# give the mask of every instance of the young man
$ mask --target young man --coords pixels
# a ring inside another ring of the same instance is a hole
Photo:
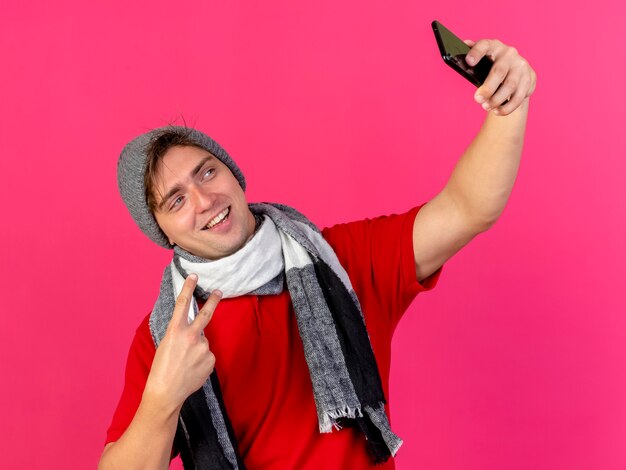
[[[125,387],[108,435],[99,468],[167,468],[172,455],[180,453],[186,468],[367,468],[381,462],[388,469],[402,441],[390,430],[386,403],[391,337],[397,323],[415,295],[436,285],[442,264],[478,234],[490,228],[502,213],[514,183],[522,149],[529,98],[535,88],[536,74],[515,50],[494,39],[475,42],[466,59],[471,66],[486,54],[495,62],[491,73],[474,97],[489,113],[478,135],[461,157],[444,189],[431,201],[404,214],[339,225],[320,232],[303,216],[288,206],[246,203],[244,176],[220,145],[199,131],[175,127],[161,129],[140,136],[126,146],[119,160],[118,177],[122,197],[139,227],[156,243],[174,250],[174,259],[165,271],[155,308],[139,327],[128,357]]]

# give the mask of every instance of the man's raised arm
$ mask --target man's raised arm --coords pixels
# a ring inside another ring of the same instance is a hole
[[[496,40],[482,40],[475,43],[466,41],[472,47],[466,58],[470,65],[475,65],[484,55],[489,57],[495,62],[485,82],[476,92],[475,99],[489,113],[479,132],[460,158],[443,190],[421,208],[415,219],[413,230],[413,243],[417,278],[421,281],[436,271],[446,261],[478,234],[489,229],[501,215],[510,195],[517,173],[522,151],[530,96],[535,88],[536,74],[526,61],[514,49]]]

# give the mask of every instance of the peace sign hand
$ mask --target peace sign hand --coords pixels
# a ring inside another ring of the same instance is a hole
[[[174,311],[164,337],[157,349],[147,382],[144,394],[149,393],[151,397],[155,398],[167,409],[173,411],[180,408],[186,398],[202,386],[214,369],[215,357],[209,347],[209,342],[203,333],[205,328],[209,323],[218,304],[223,294],[218,290],[213,291],[202,308],[191,323],[188,322],[188,313],[194,290],[197,283],[197,275],[191,274],[187,278],[179,295],[176,300]]]

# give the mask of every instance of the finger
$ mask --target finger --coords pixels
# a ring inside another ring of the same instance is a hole
[[[486,56],[494,61],[499,57],[502,52],[504,46],[499,40],[481,39],[475,43],[465,57],[466,62],[471,66],[476,65],[482,58]]]
[[[483,84],[479,87],[474,96],[475,100],[479,103],[482,104],[485,109],[489,108],[488,102],[496,92],[507,76],[509,72],[509,68],[507,64],[500,61],[494,63],[488,75]]]
[[[473,47],[475,45],[475,41],[467,39],[466,40],[462,41],[466,44],[471,47]]]
[[[199,311],[194,320],[191,324],[191,327],[199,333],[201,333],[210,321],[217,306],[222,297],[221,291],[217,290],[213,290],[200,311]]]
[[[521,84],[521,73],[511,71],[506,77],[504,81],[490,99],[486,102],[487,106],[486,110],[490,110],[501,106],[506,100],[510,99],[520,86]]]
[[[523,79],[519,86],[508,102],[494,110],[494,113],[500,116],[505,116],[511,113],[521,105],[524,100],[528,95],[529,90],[530,86],[529,80]]]
[[[188,314],[190,305],[193,297],[193,293],[197,283],[197,275],[193,274],[189,274],[185,280],[180,294],[177,296],[171,322],[169,322],[175,326],[186,325],[188,324]]]

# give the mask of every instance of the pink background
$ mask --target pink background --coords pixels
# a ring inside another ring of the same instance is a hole
[[[437,18],[464,38],[495,37],[518,48],[539,73],[538,87],[532,101],[524,156],[515,189],[502,219],[449,262],[435,291],[419,296],[401,324],[394,341],[391,398],[394,426],[406,442],[397,459],[398,469],[626,469],[626,383],[625,218],[624,41],[625,12],[621,2],[605,0],[579,5],[564,1],[486,2],[335,1],[297,2],[158,2],[154,1],[56,2],[4,0],[0,17],[1,84],[0,91],[0,192],[2,208],[0,287],[2,315],[0,414],[1,468],[95,468],[122,384],[125,359],[134,329],[152,306],[169,253],[148,242],[133,224],[118,195],[115,176],[117,156],[123,145],[137,134],[180,117],[211,134],[236,158],[248,177],[250,201],[280,201],[296,206],[320,225],[402,211],[428,200],[441,189],[461,152],[479,128],[484,113],[472,100],[473,88],[441,62],[429,23]]]

